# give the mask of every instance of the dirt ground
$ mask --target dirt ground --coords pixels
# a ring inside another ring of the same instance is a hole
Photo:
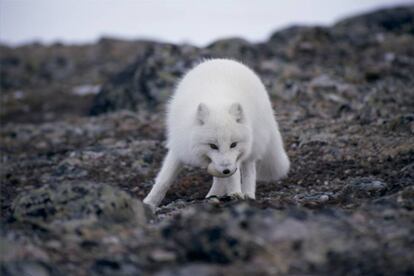
[[[414,275],[414,7],[402,7],[349,18],[330,27],[292,27],[275,33],[264,43],[252,44],[242,39],[220,40],[203,49],[185,45],[172,45],[146,41],[122,41],[104,39],[93,45],[78,46],[56,45],[51,46],[31,45],[18,48],[1,47],[1,124],[0,139],[1,167],[1,275],[311,275]],[[245,201],[233,198],[205,199],[212,178],[199,168],[185,168],[154,215],[141,201],[151,188],[165,152],[164,105],[175,81],[201,57],[228,57],[242,60],[256,70],[268,89],[292,166],[288,178],[272,183],[258,183],[257,201]]]

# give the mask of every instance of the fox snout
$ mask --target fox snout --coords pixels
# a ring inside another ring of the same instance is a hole
[[[230,164],[226,166],[216,166],[212,163],[210,163],[207,170],[210,175],[217,177],[228,177],[233,175],[237,170],[237,166],[231,166]]]
[[[231,162],[221,162],[218,167],[218,171],[219,170],[225,175],[229,175],[230,173],[235,171],[235,166],[232,166]]]

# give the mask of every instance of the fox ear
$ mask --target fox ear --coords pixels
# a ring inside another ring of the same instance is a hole
[[[196,117],[197,123],[200,125],[204,125],[208,117],[209,113],[208,107],[204,103],[200,103],[197,108],[197,112]]]
[[[233,103],[230,107],[229,112],[235,119],[237,123],[243,123],[244,121],[244,113],[241,105],[239,104],[241,103]]]

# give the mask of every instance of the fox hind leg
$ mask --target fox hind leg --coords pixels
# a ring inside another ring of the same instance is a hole
[[[261,181],[267,181],[265,182],[275,181],[285,177],[289,170],[290,166],[290,162],[288,157],[284,148],[283,142],[279,130],[273,136],[266,152],[262,159],[257,162],[257,179]]]

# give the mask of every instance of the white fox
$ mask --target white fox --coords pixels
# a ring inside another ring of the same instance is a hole
[[[154,208],[159,205],[180,170],[184,164],[205,168],[213,177],[213,184],[206,197],[232,195],[247,198],[255,199],[256,179],[264,181],[276,180],[286,176],[290,165],[268,95],[263,84],[255,73],[244,65],[235,61],[226,59],[211,59],[203,62],[189,71],[179,83],[173,96],[168,105],[167,122],[167,143],[168,153],[165,158],[161,169],[150,192],[143,202]]]

